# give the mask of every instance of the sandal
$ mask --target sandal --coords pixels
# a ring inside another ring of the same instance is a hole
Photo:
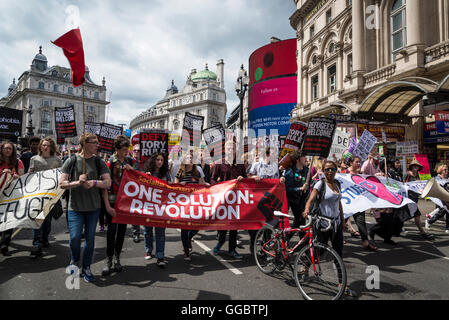
[[[357,231],[352,231],[351,233],[351,237],[357,238],[360,237],[360,233]]]
[[[357,293],[349,288],[347,287],[345,290],[345,294],[348,296],[353,297],[357,297]]]
[[[369,246],[363,246],[364,249],[368,251],[377,252],[378,250],[378,248],[371,244],[367,245]]]

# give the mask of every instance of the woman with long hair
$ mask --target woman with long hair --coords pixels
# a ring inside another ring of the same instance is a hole
[[[17,151],[16,147],[12,142],[8,141],[3,141],[0,146],[0,174],[8,173],[12,175],[13,179],[17,179],[20,176],[24,174],[24,166],[21,160],[17,159]],[[0,252],[5,256],[10,255],[8,248],[11,241],[11,237],[14,229],[10,229],[0,233],[1,237],[0,244]]]
[[[174,182],[182,185],[189,184],[199,184],[210,185],[204,181],[204,175],[198,166],[193,164],[193,155],[189,152],[183,158],[179,168],[176,174],[175,180]],[[181,238],[184,250],[184,258],[187,262],[191,260],[190,255],[192,248],[191,242],[193,237],[199,230],[189,230],[181,229]]]
[[[30,160],[29,174],[36,172],[62,167],[62,160],[57,155],[57,146],[54,140],[50,136],[40,140],[38,147],[38,155],[33,156]],[[49,246],[48,237],[51,231],[51,225],[52,215],[48,213],[43,223],[39,229],[33,229],[33,249],[30,254],[31,258],[36,258],[42,255],[42,248],[45,248]]]
[[[143,170],[147,174],[151,175],[162,180],[164,180],[170,183],[171,179],[169,170],[168,159],[167,154],[159,152],[154,154],[144,163]],[[155,234],[157,266],[164,267],[167,263],[165,259],[164,253],[165,249],[165,228],[159,227],[154,227]],[[152,253],[153,247],[153,226],[144,226],[144,238],[145,256],[145,260],[149,260],[153,257]]]

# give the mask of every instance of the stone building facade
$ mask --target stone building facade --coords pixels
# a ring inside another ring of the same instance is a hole
[[[39,53],[33,59],[30,69],[22,73],[16,84],[15,79],[9,88],[6,96],[0,100],[0,106],[22,110],[26,110],[32,105],[32,123],[35,128],[33,133],[37,136],[41,137],[52,136],[56,141],[55,120],[55,107],[66,107],[74,104],[78,137],[71,138],[72,144],[77,144],[79,137],[83,131],[82,127],[83,119],[82,86],[74,87],[71,78],[71,70],[68,68],[57,66],[48,67],[48,61],[45,55],[42,54],[42,47],[40,47]],[[90,77],[88,67],[86,66],[85,80],[84,85],[85,95],[84,99],[85,111],[85,120],[92,122],[105,122],[105,109],[107,105],[105,79],[103,78],[102,85],[95,84]],[[22,136],[24,136],[28,122],[28,117],[24,113],[24,123],[22,127]]]

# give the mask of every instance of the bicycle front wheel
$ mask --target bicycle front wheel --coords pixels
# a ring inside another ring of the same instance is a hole
[[[255,238],[254,247],[254,256],[258,267],[263,273],[268,274],[272,272],[276,269],[275,259],[277,250],[279,245],[278,243],[278,239],[275,237],[276,233],[275,229],[265,226],[258,230]]]
[[[295,263],[293,272],[297,286],[302,296],[308,300],[337,300],[341,298],[346,288],[347,278],[346,270],[342,259],[337,252],[327,245],[320,243],[313,243],[311,247],[304,247],[298,254]]]

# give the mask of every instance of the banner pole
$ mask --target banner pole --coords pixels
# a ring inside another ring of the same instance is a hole
[[[71,142],[70,138],[67,138],[68,155],[69,159],[71,156]]]
[[[308,171],[308,174],[306,179],[306,183],[309,187],[309,184],[311,176],[311,172],[313,167],[315,163],[315,158],[317,157],[313,156],[312,157],[312,162]]]
[[[83,129],[83,134],[85,134],[85,104],[84,83],[83,81],[82,88],[82,109],[83,107],[82,113],[83,122],[82,120]],[[83,148],[83,153],[82,170],[83,174],[86,173],[85,155],[84,152],[84,145]]]

